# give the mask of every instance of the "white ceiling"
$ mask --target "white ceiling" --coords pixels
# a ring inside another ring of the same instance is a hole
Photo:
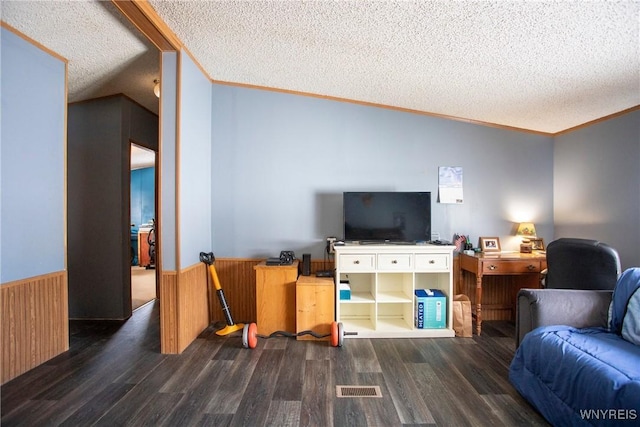
[[[388,106],[485,123],[547,133],[554,133],[640,105],[640,2],[634,1],[321,1],[148,1],[214,81],[253,85]],[[2,0],[2,20],[69,60],[69,101],[122,92],[157,112],[157,100],[152,97],[153,80],[158,74],[158,52],[132,29],[110,3],[81,1],[37,2]]]
[[[159,51],[108,1],[21,1],[0,0],[0,16],[2,20],[42,45],[68,60],[68,101],[73,102],[120,93],[123,93],[153,112],[158,113],[158,100],[153,93],[153,80],[159,78]]]
[[[155,152],[151,150],[145,148],[131,143],[131,154],[130,169],[132,170],[151,167],[155,167]]]

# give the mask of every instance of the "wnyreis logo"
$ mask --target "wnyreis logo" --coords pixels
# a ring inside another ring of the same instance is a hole
[[[610,409],[606,410],[596,409],[584,409],[579,411],[580,413],[580,417],[584,420],[636,420],[638,417],[637,411],[634,409]]]

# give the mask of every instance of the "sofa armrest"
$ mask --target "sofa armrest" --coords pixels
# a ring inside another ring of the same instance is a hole
[[[577,328],[590,327],[607,327],[609,306],[612,298],[612,291],[604,290],[535,289],[522,289],[518,292],[517,303],[516,336],[516,349],[526,334],[539,326],[560,325],[572,326]]]

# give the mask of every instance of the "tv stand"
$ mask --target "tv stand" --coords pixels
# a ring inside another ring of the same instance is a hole
[[[353,337],[363,338],[455,337],[452,320],[453,275],[452,271],[454,246],[373,244],[365,245],[361,243],[335,247],[336,258],[336,321],[344,324],[344,330],[359,333]],[[441,329],[419,329],[414,326],[414,289],[439,289],[446,295],[446,327]],[[340,281],[348,281],[351,289],[351,299],[340,299]]]

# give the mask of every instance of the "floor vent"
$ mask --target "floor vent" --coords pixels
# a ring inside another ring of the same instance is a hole
[[[382,396],[379,386],[346,386],[336,386],[336,393],[337,397],[376,397],[381,398]]]

